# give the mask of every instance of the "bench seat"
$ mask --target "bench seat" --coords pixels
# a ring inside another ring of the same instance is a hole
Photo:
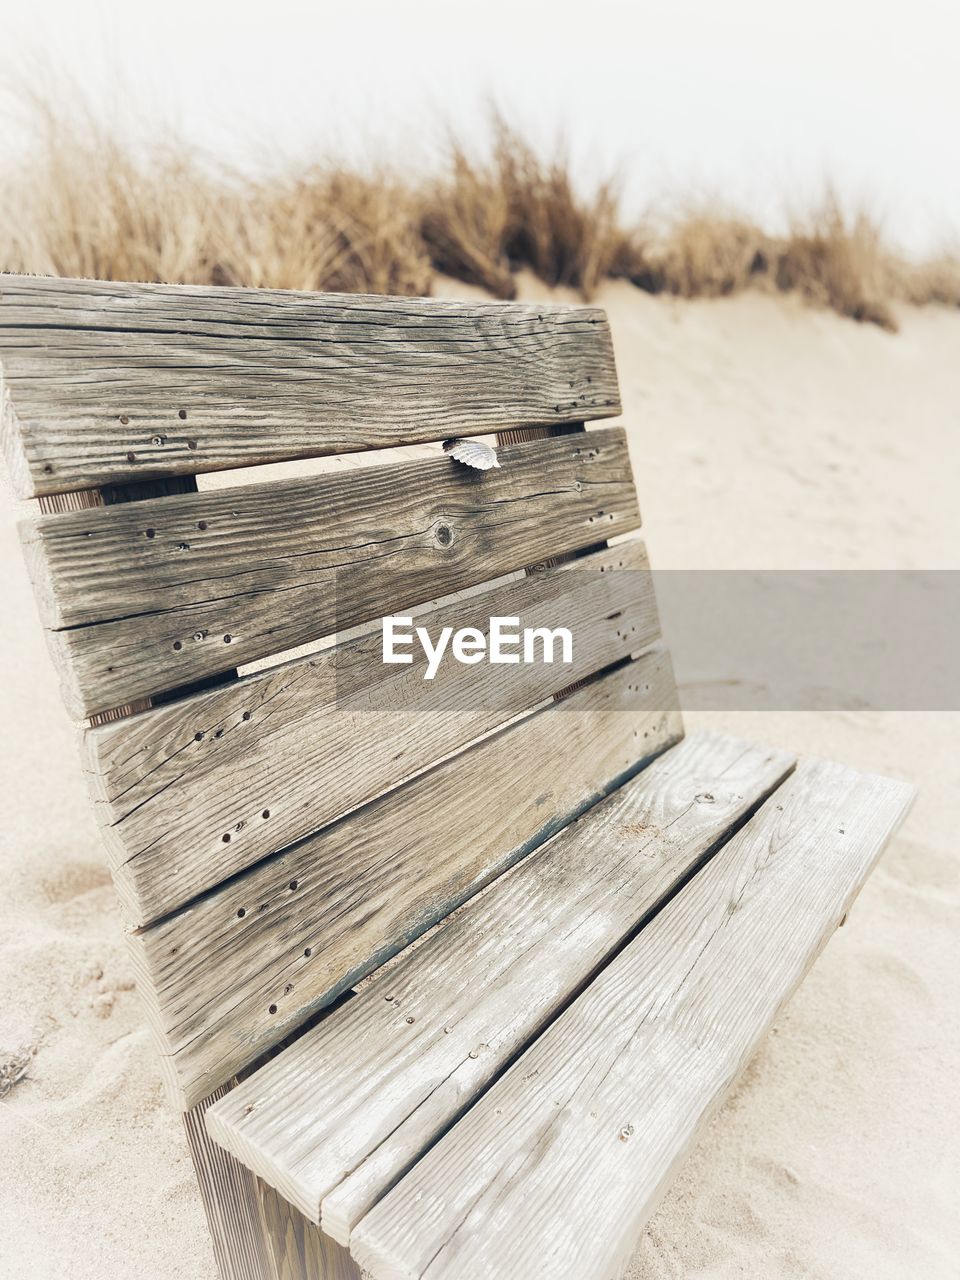
[[[751,1052],[847,910],[912,797],[909,786],[821,761],[796,762],[784,753],[713,734],[697,734],[665,753],[627,784],[505,875],[424,942],[212,1107],[206,1115],[210,1135],[342,1245],[378,1280],[396,1277],[579,1277],[609,1280],[624,1261],[686,1148],[725,1095]]]

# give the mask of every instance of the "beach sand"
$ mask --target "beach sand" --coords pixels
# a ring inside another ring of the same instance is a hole
[[[960,1265],[958,1123],[960,967],[956,964],[960,715],[954,713],[718,712],[688,715],[688,729],[706,725],[915,781],[920,797],[850,916],[758,1051],[731,1097],[686,1162],[640,1242],[629,1272],[631,1280],[673,1277],[818,1277],[834,1280],[955,1277]],[[614,283],[599,298],[611,316],[647,542],[656,568],[960,568],[960,312],[903,311],[897,337],[783,299],[751,294],[723,301],[673,302]],[[213,1260],[179,1118],[168,1108],[132,978],[68,719],[60,703],[15,537],[16,505],[5,497],[0,519],[4,609],[0,621],[4,823],[0,831],[0,1063],[21,1061],[24,1075],[0,1101],[0,1275],[5,1280],[118,1280],[138,1276],[214,1280]],[[442,292],[470,296],[473,291],[444,281]],[[542,296],[542,288],[524,279],[524,297]]]

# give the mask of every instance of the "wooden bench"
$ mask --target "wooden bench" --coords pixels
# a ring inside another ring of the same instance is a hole
[[[681,1158],[850,904],[910,802],[908,785],[708,733],[685,739],[642,542],[624,430],[583,425],[621,411],[607,318],[594,308],[353,297],[0,277],[3,448],[18,495],[40,503],[22,538],[67,706],[83,722],[82,754],[165,1079],[185,1121],[222,1276],[235,1280],[329,1277],[608,1280],[617,1274]],[[406,665],[384,664],[379,619],[410,614],[432,634],[515,616],[526,626],[571,629],[571,662],[445,664],[427,681],[422,654]],[[474,471],[443,453],[441,440],[496,433],[499,468]],[[294,473],[201,480],[211,472],[305,459]]]

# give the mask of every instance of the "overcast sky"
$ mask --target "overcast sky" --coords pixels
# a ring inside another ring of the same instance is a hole
[[[869,200],[894,236],[912,248],[932,248],[960,231],[960,167],[957,156],[960,115],[960,2],[951,0],[677,0],[673,3],[552,0],[392,0],[257,0],[5,0],[0,66],[73,102],[75,85],[100,109],[122,119],[133,103],[147,119],[172,121],[204,145],[244,162],[306,157],[320,148],[381,150],[396,160],[423,163],[449,123],[469,135],[477,131],[489,95],[541,140],[565,126],[580,170],[587,176],[618,163],[626,176],[626,204],[639,213],[649,202],[691,193],[726,200],[771,218],[802,202],[831,178],[850,198]],[[21,136],[8,117],[2,135],[9,147]]]

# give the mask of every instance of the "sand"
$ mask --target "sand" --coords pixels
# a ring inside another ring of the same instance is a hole
[[[953,1278],[958,1268],[958,970],[956,955],[960,715],[944,713],[695,713],[687,719],[914,780],[920,799],[856,907],[751,1063],[729,1101],[691,1155],[638,1246],[630,1280],[677,1277]],[[896,337],[784,300],[751,295],[717,302],[673,303],[614,285],[601,297],[613,320],[634,464],[652,557],[658,568],[960,568],[960,313],[904,312]],[[135,1276],[214,1280],[212,1257],[179,1122],[164,1101],[77,762],[73,731],[60,704],[15,539],[15,504],[5,499],[0,518],[4,604],[0,632],[6,677],[2,684],[4,820],[0,834],[0,1061],[26,1061],[25,1073],[0,1102],[0,1275],[5,1280],[118,1280]]]

